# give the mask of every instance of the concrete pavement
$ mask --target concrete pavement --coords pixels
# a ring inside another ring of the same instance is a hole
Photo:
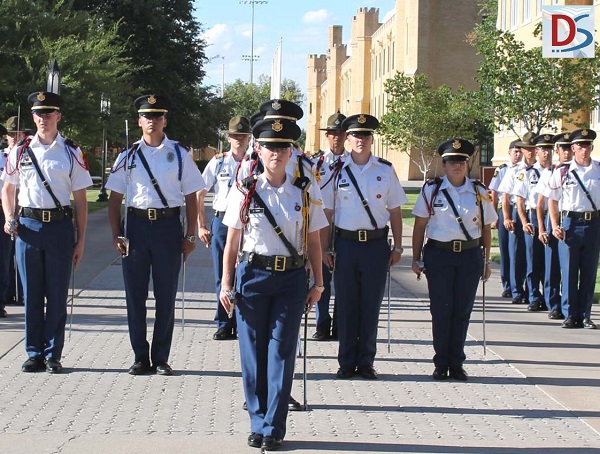
[[[466,368],[471,377],[467,383],[433,381],[430,376],[433,369],[430,324],[425,279],[417,281],[410,270],[411,251],[408,247],[402,262],[393,269],[390,307],[391,349],[387,351],[387,300],[381,310],[377,367],[379,381],[337,380],[336,342],[310,342],[308,348],[308,412],[289,413],[287,435],[281,451],[325,453],[387,452],[444,453],[600,453],[600,370],[598,350],[600,330],[563,330],[543,313],[528,313],[524,306],[515,306],[497,296],[501,293],[497,271],[486,286],[486,355],[483,351],[482,307],[479,296],[469,334]],[[22,340],[22,308],[9,306],[9,318],[0,320],[0,453],[110,453],[167,452],[172,453],[259,452],[245,445],[250,423],[241,406],[244,399],[240,379],[237,341],[212,341],[215,300],[209,250],[199,246],[187,262],[185,329],[177,322],[170,362],[177,374],[173,377],[149,376],[132,377],[125,372],[134,359],[129,344],[120,260],[111,249],[105,210],[91,214],[84,262],[76,274],[77,295],[71,337],[65,345],[62,375],[24,374],[19,370],[25,356]],[[300,401],[303,395],[300,360],[292,394]],[[404,245],[410,245],[410,228],[405,229]],[[309,337],[314,331],[314,314],[309,319]],[[177,301],[177,318],[181,317],[181,301]],[[153,310],[149,310],[149,332],[152,326]],[[600,321],[597,305],[592,317]]]

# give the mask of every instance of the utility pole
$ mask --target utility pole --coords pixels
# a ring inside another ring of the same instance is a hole
[[[254,62],[260,58],[254,55],[254,30],[255,4],[266,4],[269,2],[266,0],[239,0],[239,4],[247,4],[251,5],[252,12],[251,27],[251,51],[250,55],[242,55],[242,60],[246,61],[250,61],[250,83],[253,83],[253,68]]]

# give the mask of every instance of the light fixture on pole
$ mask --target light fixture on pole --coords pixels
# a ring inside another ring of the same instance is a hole
[[[252,9],[251,32],[251,55],[243,55],[242,59],[246,61],[250,61],[250,83],[253,83],[253,67],[254,63],[259,57],[254,57],[254,9],[256,4],[266,4],[269,2],[265,0],[239,0],[239,4],[250,4]]]
[[[55,58],[52,63],[47,70],[47,87],[45,91],[60,95],[60,83],[61,79],[60,70],[56,58]]]
[[[102,167],[101,171],[102,183],[101,189],[97,201],[100,202],[106,202],[108,198],[105,186],[106,180],[107,151],[108,152],[106,132],[107,121],[110,114],[110,98],[104,93],[101,94],[100,109],[101,120],[103,125],[102,144]]]

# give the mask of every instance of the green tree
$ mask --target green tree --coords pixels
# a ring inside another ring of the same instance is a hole
[[[259,106],[264,102],[270,99],[270,77],[263,74],[259,76],[257,83],[247,83],[239,79],[232,83],[225,86],[224,95],[224,99],[231,107],[233,112],[232,115],[241,115],[249,118],[258,111]],[[302,106],[304,96],[296,82],[289,79],[282,80],[281,99],[285,99],[296,103]]]
[[[92,13],[106,23],[118,25],[118,34],[127,43],[122,55],[131,60],[134,66],[131,76],[135,88],[126,95],[130,106],[130,117],[135,118],[132,102],[137,96],[147,93],[159,93],[169,96],[173,106],[168,115],[169,121],[166,134],[188,145],[199,147],[216,142],[218,130],[227,119],[229,109],[215,94],[214,88],[201,86],[206,72],[203,68],[206,58],[204,50],[206,45],[200,36],[202,26],[194,17],[193,0],[74,0],[74,6]]]
[[[385,90],[390,96],[387,106],[387,112],[382,118],[380,131],[385,141],[409,156],[411,160],[419,169],[425,179],[433,161],[437,157],[436,148],[442,142],[454,136],[469,140],[480,140],[479,135],[484,135],[478,128],[477,119],[480,114],[476,108],[475,93],[460,88],[454,91],[444,85],[434,88],[430,85],[428,78],[424,73],[413,76],[406,76],[399,72],[395,77],[386,81]]]
[[[556,130],[555,121],[567,120],[581,126],[589,126],[589,118],[577,116],[578,112],[590,110],[600,105],[600,59],[551,59],[542,57],[541,45],[528,49],[512,33],[500,31],[496,27],[496,14],[497,2],[486,0],[482,5],[482,13],[486,19],[476,26],[469,39],[483,59],[478,72],[478,80],[482,88],[479,104],[480,109],[490,121],[490,127],[510,129],[519,137],[522,127],[538,135],[543,129]],[[534,35],[539,37],[540,26],[534,31]],[[596,53],[600,51],[597,42]]]
[[[116,116],[125,112],[126,104],[123,100],[123,93],[130,91],[129,76],[132,70],[131,62],[121,54],[125,44],[118,38],[116,26],[107,26],[86,12],[72,11],[72,1],[64,0],[49,2],[25,0],[6,0],[0,3],[0,57],[3,62],[2,82],[0,86],[0,111],[3,119],[20,111],[25,125],[32,127],[31,115],[26,100],[30,92],[46,89],[46,69],[52,60],[57,57],[62,73],[61,94],[65,100],[60,128],[64,135],[72,138],[87,150],[102,141],[102,125],[100,121],[100,94],[104,91],[111,99],[111,112]]]

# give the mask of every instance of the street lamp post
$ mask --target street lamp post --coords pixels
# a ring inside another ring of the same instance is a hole
[[[254,10],[256,4],[265,4],[269,2],[266,0],[239,0],[239,4],[250,4],[252,9],[251,32],[251,55],[243,55],[242,59],[246,61],[250,61],[250,83],[253,83],[253,66],[254,62],[260,57],[255,57],[254,52]]]
[[[102,93],[101,96],[100,108],[101,118],[103,126],[102,141],[102,168],[101,172],[102,182],[101,189],[97,201],[100,202],[106,202],[108,198],[105,186],[106,180],[107,151],[107,146],[106,129],[108,117],[110,116],[110,98],[104,93]]]

